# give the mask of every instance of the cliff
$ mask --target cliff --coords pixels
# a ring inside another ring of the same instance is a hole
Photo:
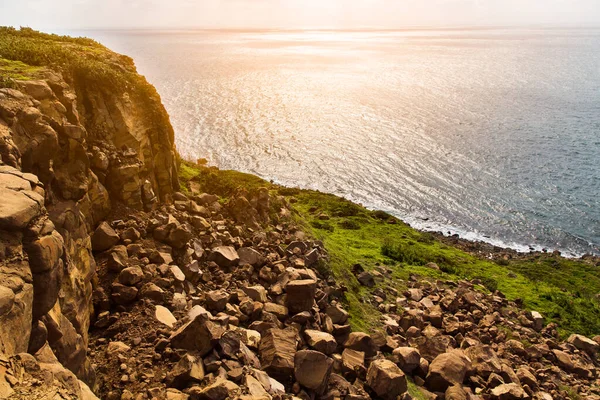
[[[91,40],[75,39],[43,34],[25,29],[0,28],[0,353],[8,356],[28,352],[33,354],[48,344],[60,363],[87,383],[93,384],[94,374],[86,357],[92,302],[92,285],[95,278],[95,265],[90,234],[118,203],[134,209],[152,209],[161,201],[168,201],[178,184],[173,131],[166,113],[154,88],[138,75],[131,59],[116,54]]]

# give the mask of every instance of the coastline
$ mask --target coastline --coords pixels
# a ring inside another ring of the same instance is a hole
[[[430,219],[424,221],[420,217],[403,215],[396,210],[378,207],[374,205],[362,203],[340,193],[323,191],[316,189],[292,185],[252,171],[231,169],[244,174],[248,174],[280,186],[294,189],[307,190],[315,190],[319,192],[335,195],[367,209],[371,211],[383,211],[391,215],[418,231],[431,234],[450,243],[463,243],[463,248],[479,248],[478,252],[486,251],[490,254],[489,259],[495,259],[497,254],[510,254],[514,257],[526,258],[531,255],[558,254],[562,257],[575,260],[580,259],[594,259],[600,261],[600,250],[596,253],[578,252],[572,249],[546,246],[534,243],[523,244],[508,240],[495,238],[479,233],[436,222]],[[220,169],[218,165],[202,164],[204,166]],[[182,158],[190,163],[194,163],[192,159]],[[434,228],[430,228],[433,224]]]

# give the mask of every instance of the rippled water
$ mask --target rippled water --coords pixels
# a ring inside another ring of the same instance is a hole
[[[370,207],[387,210],[419,228],[457,232],[463,237],[477,238],[526,250],[527,246],[557,248],[577,254],[600,251],[600,30],[426,30],[422,31],[348,32],[236,32],[212,31],[164,32],[85,32],[118,51],[133,56],[139,68],[159,90],[175,127],[178,150],[188,159],[206,158],[214,165],[253,173],[280,183],[336,193]]]

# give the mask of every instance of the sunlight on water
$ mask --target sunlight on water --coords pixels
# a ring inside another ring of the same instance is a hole
[[[333,192],[372,207],[388,210],[420,228],[456,232],[463,236],[527,250],[529,246],[566,249],[577,254],[600,250],[600,32],[587,30],[513,30],[431,31],[342,32],[328,31],[304,32],[96,32],[90,33],[114,49],[133,56],[140,69],[158,89],[174,123],[178,149],[186,159],[206,158],[219,167],[251,172],[280,183]]]

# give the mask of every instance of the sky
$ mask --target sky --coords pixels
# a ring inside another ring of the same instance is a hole
[[[600,0],[0,0],[0,25],[27,26],[38,29],[152,28],[362,28],[366,27],[383,28],[396,28],[422,26],[517,26],[539,25],[600,26]]]

